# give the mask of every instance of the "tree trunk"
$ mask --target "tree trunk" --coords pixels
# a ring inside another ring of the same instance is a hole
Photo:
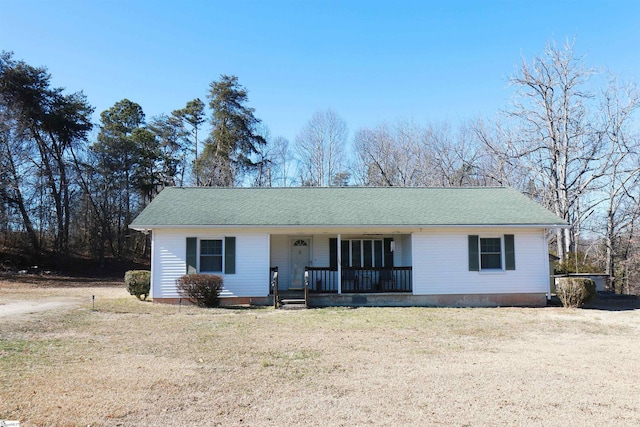
[[[37,144],[41,158],[41,167],[43,168],[45,176],[47,180],[47,186],[51,189],[51,194],[54,200],[56,215],[57,228],[54,249],[56,253],[63,253],[64,217],[64,212],[61,197],[61,183],[57,183],[51,166],[51,154],[55,154],[56,141],[52,139],[49,144],[45,141],[37,130],[32,127],[30,130]]]
[[[22,195],[18,187],[14,189],[16,197],[14,201],[15,201],[21,214],[25,228],[33,249],[36,253],[40,251],[40,245],[38,237],[36,232],[31,221],[28,213],[26,209]]]
[[[615,266],[613,245],[614,245],[613,238],[614,240],[615,233],[613,221],[613,214],[611,208],[607,212],[607,220],[605,241],[606,249],[606,261],[605,272],[609,277],[609,284],[615,292],[616,287],[615,284]]]
[[[39,240],[28,212],[25,206],[24,200],[20,188],[19,181],[19,177],[15,168],[15,164],[12,156],[10,152],[7,152],[8,163],[13,183],[13,191],[14,193],[13,202],[17,205],[22,217],[23,223],[32,246],[34,252],[39,252],[40,248]]]

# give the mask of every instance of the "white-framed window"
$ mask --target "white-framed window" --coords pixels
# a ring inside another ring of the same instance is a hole
[[[498,237],[480,237],[480,270],[503,270],[502,254],[503,252],[502,245],[502,238]]]
[[[516,253],[515,236],[512,234],[506,234],[499,236],[488,236],[468,235],[468,255],[469,271],[507,271],[516,269]]]
[[[202,239],[200,242],[200,272],[223,272],[223,239]]]
[[[186,237],[186,274],[192,274],[200,272],[207,273],[213,273],[236,274],[236,238],[233,236],[226,236],[223,238],[207,238],[201,239],[197,237]]]

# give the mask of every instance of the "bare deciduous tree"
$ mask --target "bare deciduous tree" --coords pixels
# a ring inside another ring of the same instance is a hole
[[[357,159],[356,176],[360,185],[375,186],[457,186],[479,185],[483,180],[483,153],[469,128],[463,125],[456,131],[447,123],[432,124],[424,128],[407,121],[400,121],[393,127],[384,124],[372,129],[362,129],[357,132],[354,140]]]
[[[345,171],[345,148],[347,144],[348,130],[346,123],[335,111],[330,109],[323,112],[316,112],[307,123],[296,137],[296,150],[299,166],[299,175],[303,185],[316,186],[331,186],[336,175]]]
[[[602,135],[593,127],[593,115],[589,107],[593,96],[590,92],[587,84],[593,71],[585,67],[583,59],[575,55],[573,43],[567,42],[560,49],[553,43],[548,44],[543,54],[529,62],[523,60],[518,74],[510,79],[512,85],[517,87],[519,96],[514,109],[507,113],[515,122],[515,129],[503,150],[510,156],[515,156],[530,173],[530,185],[545,193],[543,199],[558,216],[577,225],[588,211],[588,207],[580,207],[580,199],[596,182],[603,173]],[[557,254],[564,260],[573,247],[576,229],[559,229],[557,233]]]
[[[355,173],[358,184],[365,186],[393,186],[398,184],[397,179],[397,149],[395,146],[395,141],[387,125],[381,125],[374,129],[359,129],[354,138],[355,153],[358,159]]]
[[[468,126],[462,125],[455,131],[448,122],[429,126],[426,133],[428,140],[427,147],[432,166],[429,174],[434,185],[445,187],[475,186],[483,183],[482,151],[478,149],[478,145],[471,130]]]
[[[616,266],[616,259],[628,250],[629,243],[634,237],[634,224],[640,213],[638,196],[640,181],[640,138],[633,134],[631,123],[633,116],[640,107],[640,95],[634,85],[619,85],[616,79],[612,77],[608,86],[604,93],[601,107],[603,134],[607,146],[606,171],[602,179],[603,183],[605,227],[604,235],[605,253],[605,269],[615,290]]]
[[[427,157],[429,153],[424,147],[428,142],[422,129],[410,122],[400,121],[394,127],[384,124],[372,129],[361,129],[357,132],[354,140],[357,159],[356,178],[361,185],[370,186],[413,186],[428,185],[428,178],[431,165],[431,160]]]
[[[292,156],[290,151],[289,142],[285,137],[277,137],[270,141],[270,146],[273,169],[272,172],[272,179],[275,185],[283,187],[290,185],[291,181],[289,174],[290,164],[292,160]]]

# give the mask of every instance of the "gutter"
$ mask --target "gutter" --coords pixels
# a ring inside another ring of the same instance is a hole
[[[129,225],[129,228],[138,231],[152,230],[157,228],[190,229],[207,228],[211,227],[223,229],[235,229],[239,228],[250,229],[275,229],[303,228],[354,229],[386,228],[405,229],[418,229],[421,231],[425,229],[458,228],[541,228],[549,229],[570,228],[571,226],[567,224],[463,224],[435,224],[423,225],[385,224],[361,224],[357,225],[333,224],[332,225],[320,224],[311,225],[307,224],[302,225],[298,224],[277,225],[269,224],[254,224],[250,225],[246,224],[235,224],[231,225],[211,224],[183,225],[171,224],[157,224],[153,225]]]

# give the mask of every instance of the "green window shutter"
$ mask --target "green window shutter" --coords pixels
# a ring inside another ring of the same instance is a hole
[[[468,255],[469,271],[480,271],[479,260],[479,236],[475,235],[468,235]]]
[[[393,253],[391,250],[391,242],[394,240],[391,238],[385,238],[384,241],[384,267],[388,269],[393,268],[394,264],[394,260]]]
[[[224,247],[225,255],[225,274],[236,274],[236,237],[225,237],[225,249]]]
[[[193,274],[197,273],[197,238],[193,237],[186,237],[186,274]]]
[[[337,271],[338,260],[337,257],[337,238],[330,238],[329,241],[329,251],[330,261],[329,259],[330,266],[330,270],[333,271]]]
[[[515,270],[515,258],[514,239],[514,235],[504,235],[505,257],[505,270]]]

